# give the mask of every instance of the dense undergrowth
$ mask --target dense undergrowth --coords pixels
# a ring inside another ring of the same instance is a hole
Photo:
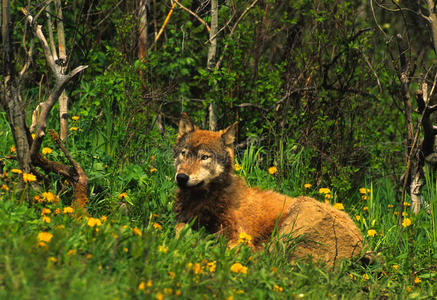
[[[110,154],[102,144],[90,142],[90,136],[81,135],[81,123],[85,121],[79,118],[69,138],[69,146],[73,155],[79,159],[90,178],[89,218],[70,208],[71,192],[68,182],[53,178],[51,186],[37,186],[30,181],[23,190],[17,190],[15,160],[4,160],[6,166],[0,182],[0,299],[125,299],[136,298],[167,299],[174,298],[197,299],[237,299],[348,298],[352,299],[385,298],[425,298],[435,296],[437,248],[436,213],[437,193],[435,179],[429,177],[425,198],[428,208],[417,216],[411,216],[406,201],[402,225],[398,226],[399,204],[395,203],[395,192],[388,179],[365,183],[349,199],[338,199],[334,189],[320,193],[320,187],[302,174],[298,161],[289,177],[279,177],[280,168],[267,169],[258,163],[264,149],[249,148],[237,156],[236,171],[253,185],[279,190],[291,195],[307,194],[346,210],[363,232],[368,249],[377,253],[375,262],[369,266],[357,261],[343,261],[334,271],[329,267],[306,261],[290,263],[282,244],[266,245],[271,250],[254,253],[243,243],[234,249],[228,249],[226,241],[207,234],[186,229],[180,238],[175,237],[172,203],[174,196],[172,143],[174,135],[171,131],[165,139],[155,134],[140,158],[122,164],[115,159],[120,147]],[[12,140],[6,124],[2,123],[0,133],[0,155],[4,157],[13,153]],[[48,157],[64,160],[62,153],[47,139],[44,152]]]

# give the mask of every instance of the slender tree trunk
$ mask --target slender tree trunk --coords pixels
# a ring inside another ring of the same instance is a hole
[[[4,80],[2,83],[2,87],[1,104],[7,114],[8,121],[11,127],[12,133],[14,139],[18,163],[18,167],[24,172],[29,173],[31,168],[31,162],[29,149],[29,145],[26,133],[26,129],[24,109],[23,105],[19,96],[19,88],[17,84],[14,59],[13,54],[14,53],[13,44],[11,41],[12,28],[11,30],[10,5],[9,0],[2,0],[2,72]]]
[[[139,27],[138,48],[138,58],[140,61],[145,59],[147,51],[147,38],[148,34],[147,27],[147,6],[149,1],[147,0],[141,0],[139,4],[139,22],[140,20]]]
[[[59,52],[58,63],[60,67],[60,73],[64,75],[67,65],[66,47],[64,30],[62,9],[60,0],[55,0],[55,6],[57,19],[56,22],[57,26],[58,42],[58,50]],[[66,141],[68,134],[68,106],[69,98],[64,89],[59,98],[59,106],[60,128],[60,138],[62,141]]]
[[[218,17],[218,0],[211,0],[211,15],[210,38],[210,45],[208,50],[207,63],[207,68],[212,72],[214,68],[216,58],[217,46],[217,39]],[[209,130],[217,130],[217,122],[216,107],[214,99],[211,99],[211,103],[209,105]],[[212,89],[216,89],[215,85]]]

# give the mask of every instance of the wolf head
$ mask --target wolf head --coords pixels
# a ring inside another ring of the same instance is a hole
[[[234,153],[233,146],[235,139],[236,123],[221,131],[200,130],[191,120],[186,113],[183,113],[179,123],[179,132],[175,146],[175,165],[176,171],[175,180],[178,186],[182,189],[206,189],[212,183],[219,183],[225,180],[233,170]]]

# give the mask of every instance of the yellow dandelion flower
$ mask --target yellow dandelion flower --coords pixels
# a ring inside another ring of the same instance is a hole
[[[146,284],[147,287],[152,287],[152,283],[153,285],[152,280],[148,280],[148,282]]]
[[[91,254],[87,254],[86,258],[89,259],[90,259],[94,256]]]
[[[68,130],[73,131],[77,131],[78,129],[78,127],[72,127]]]
[[[353,274],[349,274],[349,276],[351,279],[352,280],[356,280],[356,276]]]
[[[58,259],[52,256],[53,257],[49,257],[49,261],[54,262],[52,263],[56,263],[58,260]]]
[[[8,191],[9,190],[8,185],[7,187],[4,183],[1,187],[1,190],[6,191]]]
[[[414,282],[415,284],[419,284],[421,281],[422,280],[418,277],[415,277]]]
[[[43,215],[52,213],[51,212],[51,210],[47,208],[43,208],[41,211],[42,216]]]
[[[368,211],[368,206],[364,206],[363,209],[364,211]]]
[[[11,169],[11,172],[17,174],[19,174],[24,173],[19,169]]]
[[[238,172],[242,170],[241,164],[240,166],[238,163],[235,163],[234,166],[234,170]]]
[[[240,263],[236,262],[238,263],[234,263],[231,267],[232,268],[230,268],[232,272],[237,273],[247,274],[247,270],[248,268],[244,266]]]
[[[387,208],[388,207],[389,208],[393,208],[394,206],[392,204],[388,204]]]
[[[367,195],[362,195],[361,198],[363,200],[367,200]]]
[[[43,215],[42,220],[43,222],[49,224],[51,222],[51,218],[45,215]]]
[[[339,210],[343,210],[345,209],[343,203],[334,203],[333,207]]]
[[[143,281],[139,283],[141,284],[138,285],[138,290],[145,290],[145,284]]]
[[[368,237],[372,237],[376,235],[377,234],[376,230],[372,229],[370,229],[369,231],[368,229],[367,235]]]
[[[364,281],[370,280],[369,279],[369,275],[368,274],[364,274],[362,278],[363,280]]]
[[[154,223],[153,226],[154,228],[158,230],[162,230],[162,226],[158,223]]]
[[[324,196],[325,200],[328,200],[332,198],[331,194],[325,194]]]
[[[48,232],[40,232],[38,235],[38,241],[41,242],[49,243],[53,237],[53,234],[52,234]]]
[[[193,269],[193,270],[196,275],[202,273],[202,268],[200,264],[201,263],[195,263]]]
[[[135,235],[142,236],[142,232],[139,228],[135,227],[131,229],[134,233]]]
[[[63,213],[66,214],[71,214],[75,211],[74,210],[72,207],[68,206],[63,208]]]
[[[404,218],[403,223],[402,221],[402,226],[405,227],[407,227],[411,225],[412,223],[411,219],[407,218]]]
[[[13,153],[17,152],[16,151],[16,150],[15,146],[11,146],[10,148],[10,152]]]
[[[164,254],[167,253],[168,249],[168,247],[165,247],[161,245],[158,247],[158,251],[164,253]]]
[[[407,215],[408,217],[408,213],[404,211],[403,213],[402,211],[402,216],[406,217]]]
[[[238,243],[248,243],[252,240],[252,236],[249,235],[243,232],[242,231],[239,235]]]
[[[102,225],[102,224],[101,220],[97,218],[90,217],[88,218],[87,219],[87,225],[90,227],[97,227]]]
[[[107,217],[104,215],[100,217],[100,219],[102,222],[106,222],[107,221]]]
[[[67,251],[67,255],[70,256],[76,255],[77,254],[77,250],[75,249],[71,249]]]
[[[410,286],[407,286],[407,291],[410,292],[412,291],[410,290],[412,290]]]
[[[50,203],[57,203],[59,201],[59,197],[53,193],[51,192],[43,192],[42,194],[42,198],[46,201]]]
[[[170,296],[173,292],[174,291],[170,288],[164,288],[163,291],[164,294],[169,294]]]
[[[173,279],[175,278],[176,274],[174,272],[170,271],[168,273],[170,278]]]
[[[328,188],[320,188],[319,191],[320,194],[330,194],[331,192],[332,191]]]
[[[216,261],[212,261],[212,262],[207,263],[207,267],[209,271],[209,272],[214,273],[216,270]]]
[[[396,210],[393,214],[396,216],[399,214]]]
[[[179,289],[175,291],[175,295],[178,296],[182,295],[181,294],[181,291]]]
[[[405,202],[404,201],[403,206],[408,207],[412,206],[411,205],[409,202]]]
[[[36,176],[31,173],[23,173],[23,181],[27,183],[36,181],[37,180]]]
[[[313,186],[311,184],[307,183],[308,184],[304,184],[304,188],[307,189],[309,189]]]
[[[163,294],[159,292],[156,294],[156,299],[159,300],[163,300],[164,298]]]
[[[37,134],[32,133],[34,134],[31,134],[32,139],[35,139],[36,135]]]
[[[278,292],[282,292],[283,290],[283,288],[275,284],[273,287],[273,291]]]
[[[361,217],[360,215],[356,215],[355,217],[357,221],[360,221]]]
[[[128,198],[128,194],[125,192],[123,193],[122,193],[118,195],[118,199],[121,199]]]
[[[364,188],[360,188],[359,191],[360,194],[366,194],[367,189],[363,187]]]
[[[61,209],[60,208],[56,208],[55,210],[55,214],[59,214],[61,211]]]
[[[148,171],[151,173],[154,173],[158,171],[156,168],[152,168]]]
[[[396,264],[392,266],[394,270],[395,268],[396,272],[399,268],[399,265]]]
[[[72,116],[72,118],[71,116],[72,120],[76,121],[79,120],[79,116]]]
[[[38,246],[42,247],[46,247],[48,245],[44,242],[40,242],[39,241]]]
[[[268,169],[268,173],[271,175],[274,175],[278,173],[278,170],[276,166],[273,166]]]
[[[65,226],[61,224],[62,225],[59,225],[55,228],[60,229],[65,229]]]
[[[153,155],[151,155],[151,160],[154,161],[155,160],[155,156]]]
[[[52,149],[48,147],[44,147],[42,150],[42,154],[45,154],[43,155],[47,154],[51,154],[53,151]]]
[[[123,248],[123,252],[128,253],[129,251],[129,249],[125,247]]]

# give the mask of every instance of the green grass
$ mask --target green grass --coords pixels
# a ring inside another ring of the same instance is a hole
[[[435,211],[437,200],[437,185],[430,175],[424,194],[431,208],[429,216],[425,211],[416,216],[408,216],[412,221],[412,226],[399,228],[394,212],[400,209],[395,202],[393,189],[388,179],[363,185],[370,190],[365,201],[358,191],[349,199],[342,201],[346,210],[362,230],[368,249],[378,252],[378,261],[368,266],[356,262],[344,261],[336,270],[307,261],[290,263],[279,245],[272,251],[252,252],[245,244],[230,250],[225,240],[186,228],[179,239],[175,237],[172,203],[174,191],[171,143],[161,140],[148,144],[143,156],[120,167],[101,145],[94,148],[78,132],[71,135],[70,143],[72,154],[81,162],[90,178],[90,201],[88,212],[95,218],[100,218],[102,224],[90,227],[86,218],[63,212],[72,197],[69,186],[62,192],[58,203],[35,203],[31,205],[21,199],[37,196],[46,191],[59,192],[63,182],[54,176],[51,186],[44,187],[39,192],[30,188],[21,193],[15,189],[16,175],[10,172],[16,162],[6,160],[8,177],[0,178],[0,186],[8,187],[0,190],[0,299],[160,299],[182,298],[187,299],[254,299],[333,298],[362,299],[386,297],[391,298],[433,298],[437,292],[436,267],[437,254]],[[304,182],[297,176],[277,181],[278,174],[272,175],[259,165],[257,157],[263,150],[251,148],[239,156],[238,162],[243,168],[239,172],[247,177],[250,184],[278,190],[291,194],[299,192],[324,200],[314,182]],[[9,154],[12,141],[5,128],[1,133],[6,136],[0,144],[0,157]],[[42,247],[37,236],[42,232],[52,233],[53,237]],[[50,158],[65,159],[49,140],[45,146],[54,148]],[[237,262],[248,269],[244,272],[233,272],[230,267]],[[42,212],[45,207],[52,211],[45,214],[51,222],[44,222]],[[340,201],[333,190],[331,203]],[[298,162],[293,174],[302,174]],[[368,230],[376,230],[376,235],[367,237]],[[314,187],[307,189],[302,188],[305,183],[311,183]]]

